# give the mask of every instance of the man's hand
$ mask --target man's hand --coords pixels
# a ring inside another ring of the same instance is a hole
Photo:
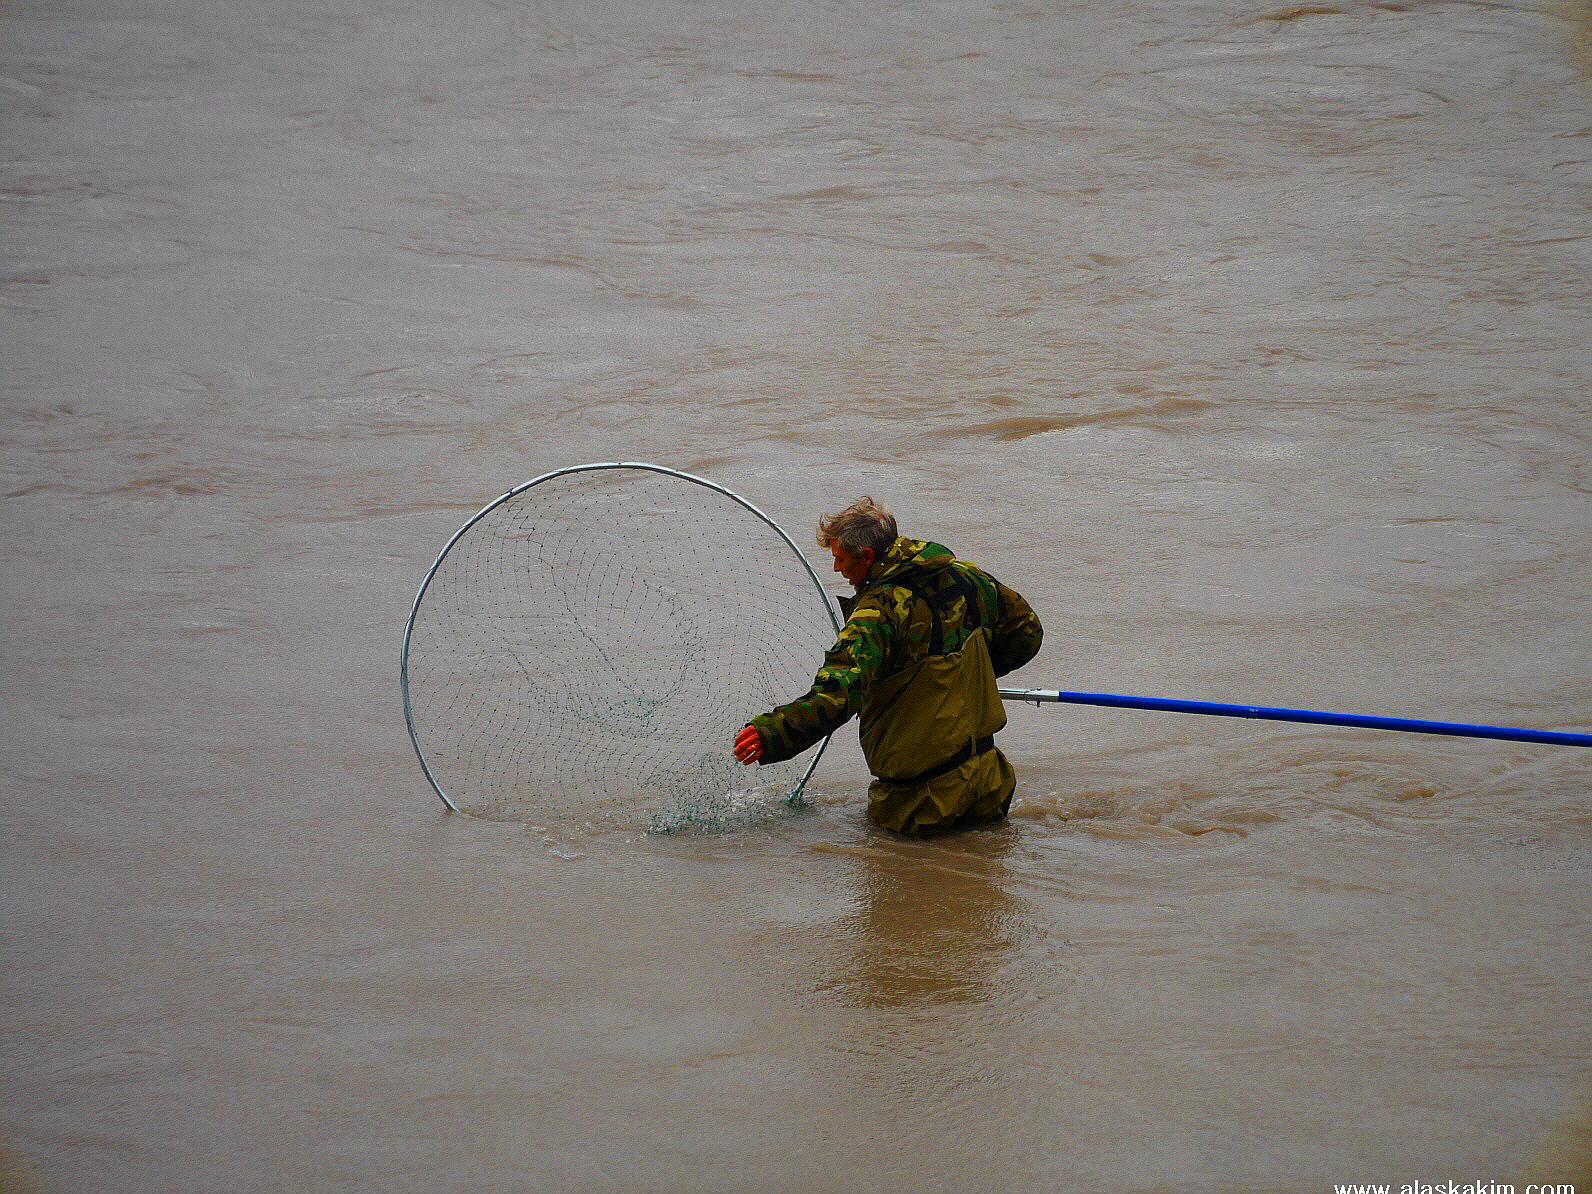
[[[740,731],[734,742],[733,752],[738,761],[745,765],[759,762],[763,753],[763,746],[759,732],[753,725],[749,724]]]

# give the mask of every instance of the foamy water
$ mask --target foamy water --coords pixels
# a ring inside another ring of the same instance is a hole
[[[1005,828],[922,845],[870,831],[855,735],[842,730],[810,784],[811,808],[713,836],[588,827],[577,814],[503,823],[444,815],[409,749],[396,682],[403,618],[434,555],[465,517],[518,481],[583,460],[649,459],[733,486],[806,542],[815,517],[864,492],[1027,595],[1047,624],[1046,648],[1011,683],[1589,731],[1588,87],[1580,9],[1500,3],[1078,5],[296,4],[257,7],[138,0],[116,7],[14,3],[0,12],[4,324],[5,843],[0,846],[0,1179],[52,1190],[1328,1190],[1335,1181],[1588,1181],[1589,752],[1104,710],[1014,707],[1002,742],[1020,777]]]

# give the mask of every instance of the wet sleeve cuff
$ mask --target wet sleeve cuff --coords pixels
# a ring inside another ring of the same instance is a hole
[[[780,730],[777,718],[771,714],[764,714],[753,718],[750,724],[757,730],[762,744],[762,753],[759,760],[760,764],[779,762],[795,756],[800,750],[791,749],[791,745]]]

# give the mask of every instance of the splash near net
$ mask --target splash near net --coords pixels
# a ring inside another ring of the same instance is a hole
[[[751,717],[803,692],[840,626],[815,572],[784,531],[748,502],[713,482],[651,464],[597,464],[551,472],[511,491],[469,520],[445,547],[417,594],[403,643],[402,676],[407,724],[426,776],[449,808],[494,818],[644,825],[655,831],[732,828],[798,801],[823,744],[789,762],[744,768],[731,755],[732,738]]]

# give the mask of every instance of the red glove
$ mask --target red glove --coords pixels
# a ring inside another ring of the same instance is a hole
[[[763,744],[759,733],[755,726],[749,724],[740,731],[734,742],[733,752],[738,761],[746,766],[760,761],[763,754]]]

